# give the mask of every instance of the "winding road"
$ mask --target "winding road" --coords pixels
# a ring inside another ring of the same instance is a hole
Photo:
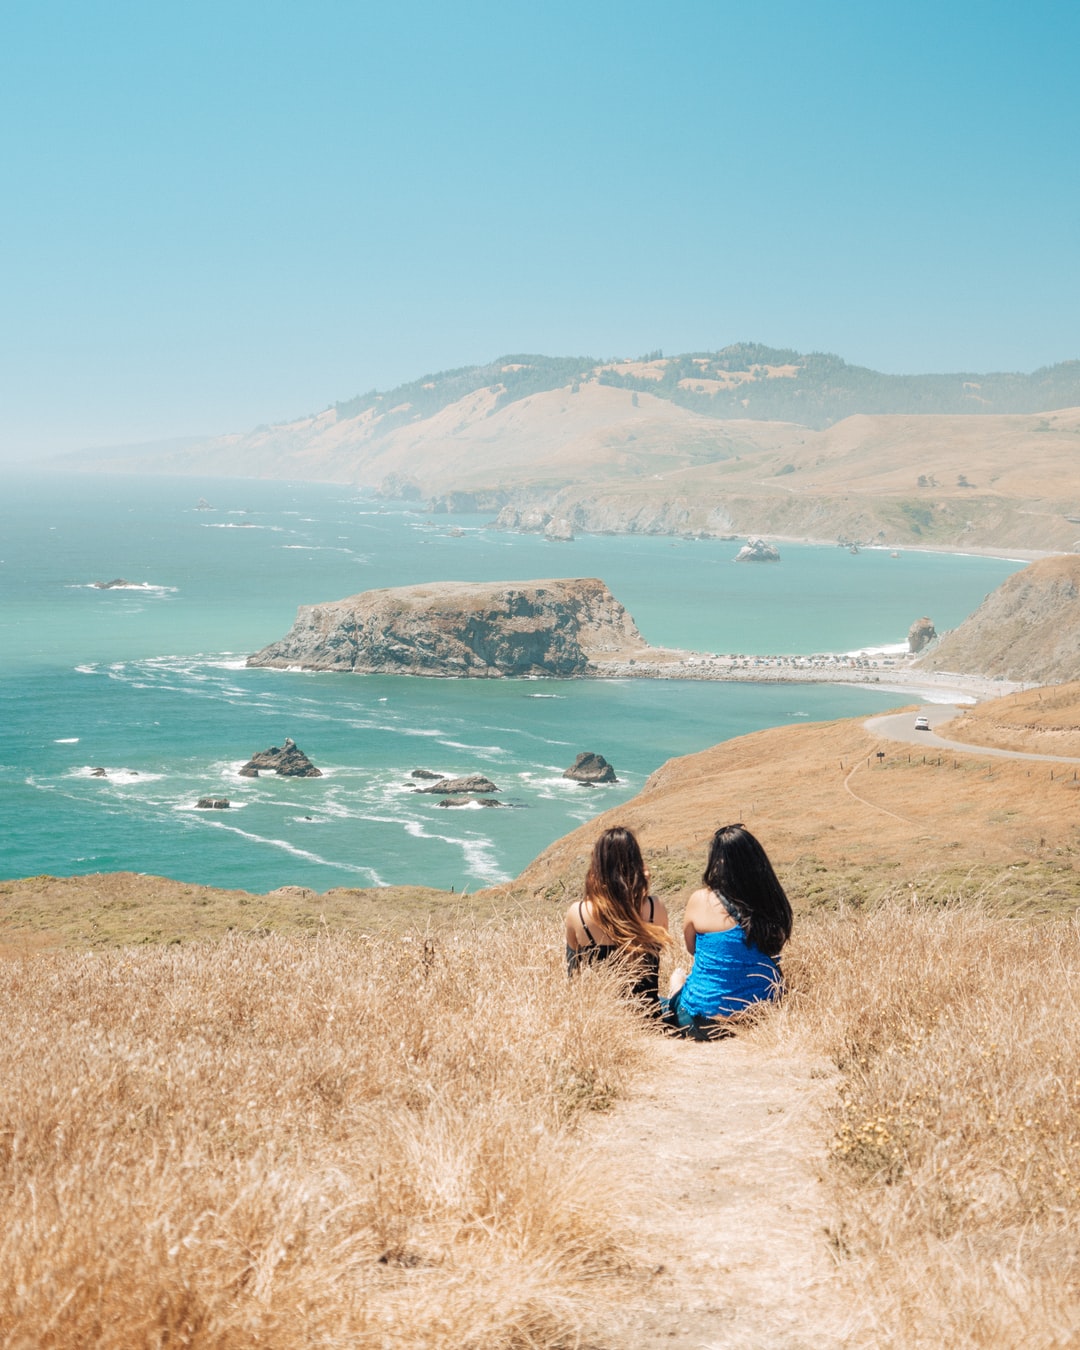
[[[947,704],[926,704],[917,711],[882,715],[869,719],[864,724],[867,731],[885,739],[949,750],[953,752],[1004,758],[1067,764],[1080,764],[1080,757],[1074,757],[1016,751],[950,740],[936,734],[934,728],[950,721],[959,715],[962,710],[958,706]],[[915,731],[915,720],[921,716],[926,717],[930,724],[930,731]]]

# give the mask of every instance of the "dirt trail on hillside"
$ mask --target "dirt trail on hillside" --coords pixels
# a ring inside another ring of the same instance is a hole
[[[826,1156],[817,1115],[835,1087],[835,1071],[737,1040],[710,1044],[658,1040],[649,1050],[655,1069],[635,1091],[590,1132],[588,1143],[604,1156],[624,1156],[628,1178],[640,1168],[645,1184],[626,1196],[625,1210],[645,1255],[640,1277],[609,1324],[586,1329],[585,1344],[634,1350],[660,1345],[681,1350],[824,1350],[844,1344],[844,1308],[836,1288],[828,1235],[829,1213],[822,1176]]]

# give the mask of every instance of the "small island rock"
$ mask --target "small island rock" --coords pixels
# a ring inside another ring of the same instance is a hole
[[[749,537],[747,542],[739,551],[734,560],[738,562],[771,562],[780,560],[780,555],[777,548],[759,537]]]
[[[572,526],[568,520],[560,518],[561,519],[553,519],[546,524],[543,530],[544,537],[549,541],[562,542],[573,542],[575,538]]]
[[[279,776],[300,777],[320,777],[322,773],[299,748],[291,738],[287,738],[282,747],[274,746],[265,751],[256,753],[238,772],[243,776],[258,776],[258,771],[262,769],[274,770]]]
[[[562,777],[583,783],[613,783],[618,781],[613,767],[603,756],[590,752],[583,752],[578,754],[573,765],[564,771]]]
[[[217,810],[230,808],[230,801],[226,798],[220,798],[202,797],[197,800],[196,809],[212,809]]]
[[[414,790],[421,793],[449,795],[455,795],[496,792],[500,790],[492,781],[481,775],[472,775],[460,778],[444,778],[425,787]]]
[[[109,589],[130,587],[134,584],[123,578],[115,578],[108,581],[96,581],[91,583],[94,588],[101,589]]]
[[[492,798],[485,798],[463,795],[444,796],[436,805],[441,808],[465,807],[473,804],[484,807],[500,807],[504,804]]]
[[[410,777],[416,779],[437,781],[441,779],[445,776],[431,770],[421,769],[416,769],[411,772]]]

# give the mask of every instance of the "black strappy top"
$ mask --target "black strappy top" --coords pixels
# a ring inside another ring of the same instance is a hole
[[[659,975],[659,952],[633,954],[627,953],[624,948],[614,944],[598,944],[584,919],[584,901],[578,901],[579,920],[590,944],[576,950],[567,945],[566,952],[568,972],[571,976],[584,965],[615,958],[626,961],[637,976],[630,992],[632,997],[641,999],[659,1007],[658,979]],[[650,894],[648,922],[653,923],[655,906],[654,898]]]

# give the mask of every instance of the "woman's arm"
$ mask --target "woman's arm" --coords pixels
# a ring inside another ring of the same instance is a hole
[[[699,890],[694,892],[689,899],[684,913],[683,926],[683,938],[688,953],[693,957],[696,949],[696,938],[698,930],[694,923],[699,914],[702,892]]]
[[[565,914],[565,937],[567,949],[577,952],[581,944],[577,929],[576,905],[570,905]]]

